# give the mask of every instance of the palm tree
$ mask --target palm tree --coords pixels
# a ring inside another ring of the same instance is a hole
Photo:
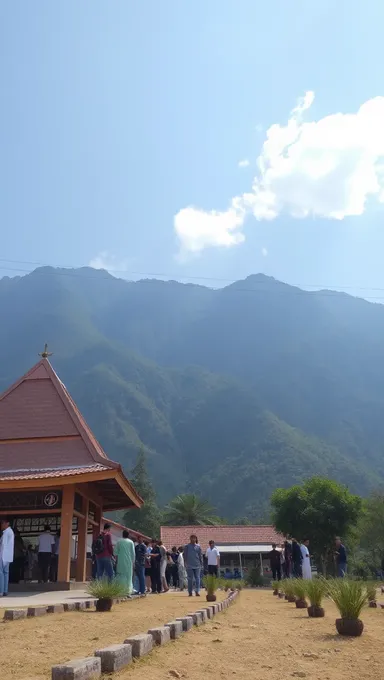
[[[166,506],[164,519],[166,524],[176,526],[216,525],[220,523],[219,518],[214,515],[214,510],[207,501],[200,499],[196,494],[183,494],[177,496]]]

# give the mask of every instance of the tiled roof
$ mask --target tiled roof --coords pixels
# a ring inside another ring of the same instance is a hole
[[[108,468],[116,469],[120,466],[108,458],[83,418],[62,382],[58,377],[47,359],[42,359],[24,376],[0,396],[0,475],[2,469],[41,468],[54,467],[57,461],[57,467],[76,465],[91,465],[95,463],[104,465]]]
[[[57,469],[58,468],[47,470],[24,470],[8,472],[4,472],[0,471],[0,481],[30,480],[37,479],[47,479],[51,478],[54,479],[62,477],[85,474],[95,472],[106,471],[111,468],[96,464],[92,466]]]
[[[186,526],[182,527],[162,526],[160,530],[161,537],[166,547],[179,546],[187,543],[191,534],[196,534],[199,542],[202,547],[208,546],[209,540],[213,540],[219,545],[232,544],[232,545],[281,543],[283,540],[283,536],[277,532],[272,525],[235,526],[225,525],[217,526]]]

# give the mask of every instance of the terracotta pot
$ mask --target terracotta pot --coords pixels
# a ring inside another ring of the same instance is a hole
[[[325,612],[323,608],[319,606],[314,606],[312,605],[307,608],[308,614],[309,617],[316,618],[320,618],[325,616]]]
[[[290,596],[287,596],[287,599],[289,603],[295,603],[296,601],[296,597],[292,595],[288,595]]]
[[[360,636],[363,632],[364,626],[363,622],[359,619],[346,619],[340,618],[336,620],[336,628],[339,634],[346,636],[356,637]]]
[[[276,589],[274,590],[273,591],[273,595],[276,596],[278,595],[278,590]]]
[[[113,598],[101,598],[103,599],[98,599],[96,602],[96,611],[101,612],[103,612],[110,611],[112,607],[113,602]]]
[[[308,607],[307,603],[305,599],[297,599],[296,602],[296,608],[303,609]]]
[[[371,600],[373,601],[369,601],[369,607],[372,608],[377,608],[377,604],[376,600]]]
[[[209,594],[208,592],[206,596],[206,601],[211,602],[215,602],[217,598],[215,594],[213,593]]]

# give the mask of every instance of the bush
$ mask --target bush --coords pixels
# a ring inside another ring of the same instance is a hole
[[[278,581],[272,581],[272,584],[271,584],[274,591],[278,591],[280,588],[280,582]]]
[[[209,574],[204,577],[203,582],[204,586],[206,589],[208,595],[214,595],[216,591],[219,587],[220,583],[219,579],[214,575],[213,574]]]
[[[292,588],[293,594],[297,599],[301,600],[305,600],[307,593],[307,587],[308,581],[304,579],[299,578],[297,579],[291,579],[292,583]]]
[[[247,577],[247,581],[248,585],[255,587],[259,587],[264,585],[264,580],[262,575],[261,574],[260,567],[254,567],[249,572]]]
[[[105,578],[101,579],[97,579],[92,581],[87,585],[86,592],[93,597],[97,599],[112,599],[120,597],[124,597],[127,593],[127,589],[125,585],[120,582],[116,577],[111,581]]]
[[[366,587],[368,602],[375,602],[376,600],[376,592],[377,586],[376,582],[368,581],[365,585]]]
[[[327,587],[326,581],[322,578],[316,578],[307,581],[306,586],[306,594],[310,601],[310,605],[314,607],[321,607],[322,601],[325,595]]]
[[[363,608],[367,604],[368,598],[367,590],[365,584],[360,581],[356,581],[345,579],[335,579],[328,582],[328,594],[331,600],[334,602],[340,613],[341,618],[346,619],[358,619]]]
[[[280,582],[280,589],[289,597],[291,597],[295,596],[294,590],[295,586],[295,579],[284,579],[284,580]]]

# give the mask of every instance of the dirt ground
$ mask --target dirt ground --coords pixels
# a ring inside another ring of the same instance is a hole
[[[0,622],[0,677],[21,680],[48,680],[51,676],[52,665],[87,656],[92,656],[97,648],[123,642],[125,638],[146,631],[151,627],[162,625],[178,616],[182,616],[205,605],[205,597],[202,593],[200,598],[189,598],[187,593],[172,592],[165,595],[150,595],[144,599],[138,599],[115,605],[110,613],[97,613],[93,610],[46,615],[40,618],[33,618],[10,622]]]
[[[112,677],[118,680],[166,680],[175,677],[197,680],[204,678],[234,678],[254,680],[285,680],[302,677],[308,680],[375,680],[384,678],[384,609],[365,609],[362,616],[365,626],[363,637],[355,639],[345,639],[337,635],[335,628],[336,609],[330,601],[325,602],[326,614],[325,619],[309,619],[306,610],[297,610],[295,606],[273,596],[271,591],[243,591],[234,605],[203,626],[195,629],[180,639],[163,648],[159,648],[150,655]]]
[[[158,648],[150,655],[130,665],[126,670],[112,676],[118,680],[166,680],[173,677],[181,677],[191,680],[199,680],[203,677],[219,678],[246,677],[252,680],[283,680],[300,677],[310,680],[376,680],[384,677],[384,609],[365,609],[362,615],[365,627],[362,638],[348,639],[338,636],[335,629],[336,609],[331,602],[325,601],[326,615],[324,619],[309,619],[305,610],[297,610],[295,606],[273,596],[271,591],[254,591],[243,591],[237,601],[226,611],[163,648]],[[178,592],[163,596],[153,596],[115,606],[110,614],[97,614],[93,612],[79,612],[45,616],[40,619],[18,621],[0,625],[0,659],[1,677],[22,680],[49,680],[51,665],[83,656],[92,655],[97,647],[122,642],[127,635],[139,633],[203,606],[205,601],[204,594],[198,601]]]

